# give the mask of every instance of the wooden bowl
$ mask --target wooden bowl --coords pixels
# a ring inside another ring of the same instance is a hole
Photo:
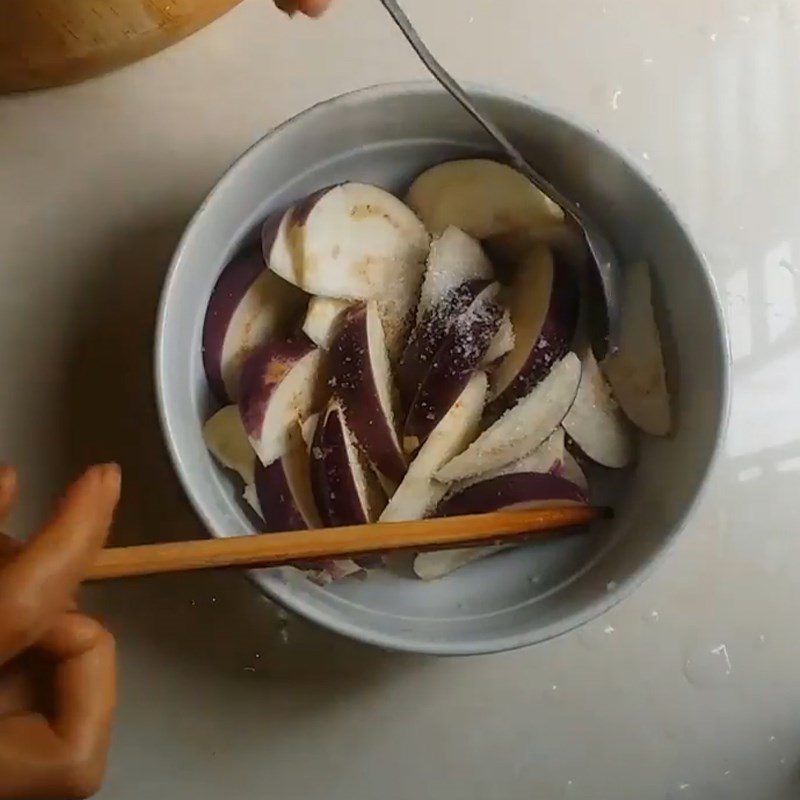
[[[242,0],[2,0],[0,35],[0,92],[24,90],[75,83],[150,55],[189,35],[237,5]]]

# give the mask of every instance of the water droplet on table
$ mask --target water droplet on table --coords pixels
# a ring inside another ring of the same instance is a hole
[[[699,687],[710,687],[722,684],[731,674],[733,670],[732,662],[725,643],[716,643],[698,646],[689,654],[684,663],[684,672],[689,682]]]
[[[696,795],[692,788],[691,784],[684,782],[679,782],[676,786],[669,790],[665,796],[665,800],[695,800]]]
[[[616,629],[613,625],[609,624],[602,625],[594,623],[586,625],[578,632],[578,639],[583,646],[591,650],[596,650],[609,645],[613,640]]]
[[[731,796],[730,784],[726,788],[720,783],[712,781],[698,784],[689,782],[684,780],[677,783],[669,790],[665,796],[665,800],[730,800]]]
[[[794,264],[788,259],[784,257],[780,259],[779,264],[782,268],[786,270],[790,275],[795,276],[798,274],[798,271]]]

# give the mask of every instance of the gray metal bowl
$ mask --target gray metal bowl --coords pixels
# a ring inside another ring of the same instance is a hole
[[[602,614],[638,585],[682,529],[705,481],[723,432],[727,414],[728,358],[722,317],[708,269],[671,207],[643,175],[590,131],[520,98],[473,86],[474,96],[537,167],[599,219],[614,241],[623,260],[645,257],[652,263],[677,419],[676,432],[667,440],[643,439],[639,464],[620,490],[615,521],[599,533],[533,545],[479,562],[441,581],[427,583],[386,573],[318,588],[293,569],[254,571],[254,581],[280,604],[339,633],[387,648],[438,654],[474,654],[512,649],[549,639]],[[213,189],[189,225],[176,252],[163,291],[157,329],[156,384],[164,434],[176,468],[192,503],[214,537],[242,535],[254,530],[232,481],[216,466],[204,447],[200,428],[210,404],[201,361],[201,330],[208,297],[222,266],[269,212],[323,185],[345,180],[372,182],[399,192],[425,167],[444,160],[490,151],[492,146],[453,101],[432,84],[416,83],[368,88],[321,103],[269,133],[238,160]]]

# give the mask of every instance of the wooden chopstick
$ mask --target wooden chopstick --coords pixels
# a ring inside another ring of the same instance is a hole
[[[275,566],[401,550],[423,550],[473,546],[520,541],[553,531],[582,525],[610,515],[609,509],[586,506],[571,506],[430,519],[419,521],[375,524],[216,539],[164,543],[105,549],[99,555],[85,579],[95,581],[116,578],[227,567]]]

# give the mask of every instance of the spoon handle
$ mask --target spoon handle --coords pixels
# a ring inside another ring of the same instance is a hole
[[[396,0],[380,0],[383,5],[428,70],[445,89],[484,129],[505,152],[515,168],[548,197],[563,209],[580,230],[589,250],[596,272],[595,288],[599,288],[605,315],[605,322],[593,337],[596,346],[595,351],[599,358],[618,349],[620,337],[620,301],[621,295],[619,267],[613,247],[596,223],[585,214],[576,203],[569,199],[531,166],[521,153],[491,119],[480,112],[464,89],[447,71],[431,53]]]

